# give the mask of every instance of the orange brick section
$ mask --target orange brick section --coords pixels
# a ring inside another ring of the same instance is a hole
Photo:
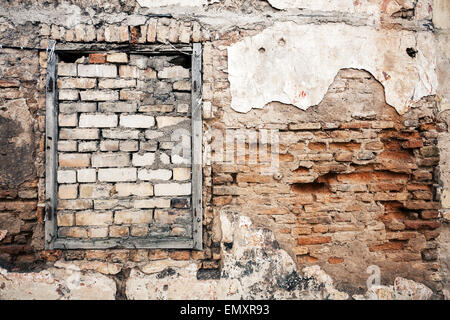
[[[90,54],[89,55],[89,63],[94,64],[102,64],[106,63],[106,53],[92,53]]]
[[[297,242],[299,246],[300,245],[309,245],[322,244],[331,242],[331,237],[327,236],[312,236],[308,237],[299,237]]]

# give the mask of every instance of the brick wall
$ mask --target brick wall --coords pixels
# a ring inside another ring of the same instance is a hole
[[[149,56],[116,52],[112,53],[94,53],[80,57],[73,63],[59,62],[58,68],[59,110],[58,173],[58,237],[63,238],[94,239],[119,238],[131,238],[192,237],[192,217],[190,208],[191,176],[190,159],[183,156],[182,148],[190,149],[190,71],[171,62],[178,56]]]
[[[364,290],[368,266],[374,264],[382,268],[382,283],[391,283],[395,277],[402,276],[422,282],[436,290],[440,290],[437,236],[440,229],[439,161],[438,136],[448,130],[439,120],[434,96],[423,98],[403,116],[386,104],[383,87],[368,72],[348,69],[339,71],[322,102],[305,111],[275,102],[244,114],[232,111],[227,69],[227,46],[264,30],[265,23],[242,22],[238,27],[228,19],[220,27],[200,18],[183,15],[176,18],[145,16],[134,2],[108,4],[107,8],[73,0],[92,9],[78,9],[95,20],[71,25],[61,20],[42,21],[1,22],[1,43],[46,47],[50,38],[65,45],[86,49],[91,45],[177,44],[203,43],[203,86],[204,150],[218,151],[217,141],[209,133],[220,132],[225,137],[228,131],[254,132],[259,138],[262,131],[273,129],[278,139],[279,171],[270,175],[260,173],[269,164],[259,158],[256,164],[248,164],[257,147],[247,141],[244,150],[231,148],[233,162],[203,164],[203,238],[204,250],[117,249],[103,250],[44,250],[45,156],[45,115],[46,51],[0,50],[0,140],[6,147],[0,154],[0,232],[0,259],[1,265],[19,271],[48,267],[59,259],[84,263],[87,269],[94,268],[92,262],[116,264],[125,270],[156,261],[191,261],[198,265],[197,279],[219,278],[223,254],[220,213],[228,210],[250,217],[255,225],[273,231],[279,246],[295,259],[298,269],[310,265],[320,265],[342,289],[352,293]],[[171,137],[175,127],[190,130],[189,70],[166,56],[153,56],[106,50],[100,52],[64,57],[58,67],[59,109],[58,220],[60,238],[94,239],[161,236],[183,236],[191,232],[183,219],[190,210],[190,169],[170,152],[177,143]],[[264,1],[238,8],[266,22],[266,13],[279,14]],[[236,11],[234,6],[216,3],[209,8]],[[401,22],[389,20],[382,27],[399,28]],[[316,22],[312,17],[300,17],[298,23]],[[276,155],[275,145],[268,145],[268,156]],[[32,2],[44,11],[44,0]],[[356,27],[366,20],[351,20]],[[336,22],[332,16],[320,23]],[[4,7],[13,10],[17,1]],[[239,162],[238,153],[244,154],[244,162]],[[126,277],[126,271],[120,271],[120,277]],[[349,24],[350,17],[342,17]]]

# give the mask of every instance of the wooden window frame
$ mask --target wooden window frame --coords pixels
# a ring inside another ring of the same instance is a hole
[[[189,249],[202,250],[203,246],[202,235],[202,224],[203,220],[202,205],[202,76],[202,44],[193,42],[192,46],[186,45],[118,45],[68,44],[59,46],[53,41],[49,41],[47,52],[46,113],[46,194],[45,217],[45,248],[49,250],[54,249],[111,249],[115,248],[142,249],[158,248],[163,249]],[[153,239],[119,239],[113,238],[97,240],[90,239],[86,240],[57,238],[57,178],[58,156],[57,146],[58,142],[58,106],[57,77],[58,53],[63,52],[86,53],[110,50],[150,55],[191,54],[191,134],[192,140],[191,167],[192,173],[191,180],[192,192],[191,196],[192,224],[192,238],[180,238],[172,237]]]

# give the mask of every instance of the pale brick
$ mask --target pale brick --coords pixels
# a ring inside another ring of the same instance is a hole
[[[139,112],[158,112],[162,113],[171,112],[174,110],[174,106],[172,105],[144,105],[139,107]]]
[[[86,90],[88,91],[84,91],[80,92],[80,94],[81,100],[88,101],[112,101],[120,99],[117,91],[92,90]]]
[[[60,227],[58,230],[59,237],[66,238],[81,238],[83,239],[88,238],[88,234],[86,229],[85,228],[75,227]]]
[[[187,104],[178,104],[177,107],[177,112],[180,113],[187,113],[189,110],[189,105]]]
[[[137,78],[138,76],[138,69],[134,66],[124,65],[120,65],[119,68],[119,73],[120,77],[125,78]]]
[[[191,91],[191,82],[189,81],[176,81],[173,85],[173,89],[179,91]]]
[[[75,113],[71,114],[59,114],[58,117],[58,123],[60,127],[76,127],[78,124],[78,115]]]
[[[136,181],[137,175],[137,170],[134,168],[110,168],[106,169],[99,169],[98,174],[98,180],[104,182],[119,182]]]
[[[147,26],[147,42],[152,43],[153,43],[156,41],[157,27],[157,19],[150,19],[149,23]]]
[[[166,184],[156,184],[154,187],[154,192],[155,196],[173,196],[190,195],[191,193],[191,183],[168,183]]]
[[[171,67],[167,67],[163,69],[164,70],[158,72],[158,78],[161,79],[178,79],[189,78],[190,74],[189,75],[189,70],[184,68],[180,66],[173,66]]]
[[[81,77],[91,77],[98,78],[102,77],[109,78],[113,78],[117,77],[117,68],[115,65],[99,64],[90,64],[86,65],[82,64],[78,64],[78,75]]]
[[[191,169],[189,168],[173,168],[173,179],[177,181],[189,180],[191,176]]]
[[[178,124],[184,121],[189,121],[189,119],[184,117],[176,117],[158,116],[160,117],[156,117],[156,120],[158,128],[164,128],[169,126],[173,126]]]
[[[77,167],[88,167],[90,163],[90,155],[88,154],[70,153],[66,153],[64,154],[60,154],[59,157],[59,166],[62,167],[76,168]]]
[[[79,91],[77,90],[67,89],[63,89],[58,91],[58,99],[61,100],[65,100],[74,101],[78,100],[79,96]]]
[[[139,209],[160,208],[170,208],[171,202],[170,204],[170,199],[160,198],[154,198],[150,199],[134,200],[134,208]]]
[[[106,238],[108,235],[108,228],[106,227],[101,227],[97,228],[88,228],[88,237],[91,238]]]
[[[146,93],[142,91],[126,89],[122,89],[121,91],[120,89],[120,100],[140,101],[143,101],[146,95]]]
[[[119,33],[120,41],[123,42],[128,42],[129,40],[129,30],[128,25],[124,25],[119,27]]]
[[[113,114],[109,115],[101,114],[81,114],[80,117],[79,126],[82,127],[104,128],[112,127],[116,127],[118,123],[118,119],[117,115]]]
[[[94,209],[97,210],[109,210],[115,208],[119,205],[119,201],[118,199],[100,200],[96,199],[95,201],[94,199]],[[126,207],[128,207],[127,205]]]
[[[153,211],[151,210],[140,210],[138,211],[121,211],[115,212],[114,221],[115,224],[147,224],[152,222]]]
[[[139,142],[135,140],[123,140],[125,141],[120,141],[119,148],[121,151],[130,152],[137,151],[138,149]]]
[[[96,181],[96,170],[94,169],[81,169],[77,170],[77,181],[85,183],[94,182]]]
[[[58,141],[58,151],[67,152],[76,152],[77,150],[77,141],[67,140],[61,140],[63,141]]]
[[[120,40],[120,29],[118,26],[112,25],[108,25],[110,26],[105,27],[104,37],[106,42],[119,42]]]
[[[79,142],[78,147],[78,152],[93,152],[97,151],[98,146],[97,141],[82,141],[84,142]]]
[[[62,113],[67,113],[86,112],[95,112],[97,107],[96,103],[90,103],[80,102],[78,103],[60,103],[59,106],[59,111]]]
[[[92,167],[121,167],[128,166],[130,161],[130,159],[129,154],[125,153],[98,153],[92,155]]]
[[[159,144],[159,148],[163,150],[170,150],[175,146],[175,142],[169,141],[161,141]]]
[[[60,62],[57,67],[59,76],[68,76],[73,77],[77,76],[77,69],[76,64],[72,63],[68,63]]]
[[[119,141],[113,140],[102,140],[100,143],[100,151],[118,151],[119,149]]]
[[[140,197],[151,196],[153,195],[153,186],[149,183],[141,183],[137,184],[129,183],[117,183],[116,186],[116,190],[117,194],[119,197],[140,196]]]
[[[109,198],[111,194],[112,189],[112,185],[87,184],[81,184],[80,187],[80,198],[90,198],[94,199],[105,198]]]
[[[58,198],[61,199],[76,199],[78,195],[78,185],[76,184],[63,184],[58,186]]]
[[[140,131],[136,130],[116,129],[118,130],[111,129],[113,130],[102,130],[102,132],[103,138],[112,139],[126,140],[129,139],[139,139],[139,132]]]
[[[131,236],[142,237],[143,237],[147,236],[148,232],[148,225],[133,225],[129,228],[131,229],[130,232]]]
[[[153,153],[146,153],[141,155],[139,154],[133,154],[133,157],[132,162],[133,166],[148,166],[153,164],[155,160],[155,154]]]
[[[97,129],[80,129],[77,128],[73,129],[61,129],[60,132],[59,138],[65,140],[95,140],[99,138],[99,130]]]
[[[69,77],[65,78],[59,78],[58,81],[58,88],[61,89],[91,89],[95,87],[96,85],[96,81],[98,81],[94,78],[72,78]]]
[[[128,61],[128,57],[126,53],[108,53],[106,58],[107,62],[114,63],[127,63]]]
[[[181,30],[179,40],[182,43],[186,43],[186,44],[190,43],[191,37],[191,25],[189,24],[190,25],[185,25],[181,26]]]
[[[172,175],[172,171],[167,169],[158,169],[154,170],[144,169],[140,169],[138,172],[138,178],[141,180],[147,181],[152,180],[167,180],[171,179]]]
[[[74,214],[72,213],[68,213],[58,212],[57,217],[57,225],[61,227],[67,226],[67,227],[75,225],[74,224]]]
[[[160,131],[152,130],[146,130],[145,133],[145,138],[151,140],[159,138],[165,135],[164,134],[164,133]]]
[[[179,164],[177,165],[184,164],[190,164],[190,158],[186,158],[176,154],[175,154],[171,156],[171,162],[174,164]]]
[[[100,79],[99,84],[99,88],[102,89],[113,89],[128,88],[135,87],[136,85],[136,80],[134,79]]]
[[[59,200],[58,203],[58,209],[67,210],[82,210],[91,209],[92,207],[92,200],[84,199],[75,199],[71,200]]]
[[[129,228],[126,226],[110,226],[109,229],[109,236],[113,238],[122,237],[128,237],[129,233]]]
[[[153,116],[139,115],[121,115],[120,118],[120,126],[124,127],[137,128],[149,128],[155,125],[155,120]]]
[[[155,141],[141,141],[140,144],[140,150],[145,151],[150,151],[155,152],[157,149],[157,142]]]
[[[165,225],[170,225],[176,223],[180,223],[180,220],[184,220],[186,223],[190,217],[189,216],[188,211],[184,211],[179,210],[175,211],[160,209],[156,209],[154,213],[154,219],[156,224]]]
[[[160,153],[160,160],[162,164],[170,164],[170,158],[167,154],[163,153]]]
[[[142,80],[157,79],[157,73],[154,69],[150,68],[146,68],[145,70],[139,70],[138,73],[138,79]],[[145,82],[144,83],[145,85]]]
[[[81,212],[77,213],[75,217],[77,226],[99,226],[108,225],[112,224],[113,219],[113,215],[112,212],[101,213],[89,211],[85,211],[87,212]]]
[[[75,183],[76,181],[76,171],[74,170],[58,170],[57,173],[57,179],[58,183]]]

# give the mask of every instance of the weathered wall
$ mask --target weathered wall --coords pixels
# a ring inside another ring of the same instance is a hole
[[[248,164],[255,146],[248,142],[245,150],[236,150],[243,160],[232,154],[230,163],[204,162],[204,250],[81,250],[45,251],[43,239],[43,211],[45,200],[45,52],[11,49],[0,49],[0,231],[0,279],[0,299],[22,298],[75,299],[91,298],[91,288],[102,288],[103,298],[156,299],[207,298],[313,298],[441,298],[448,293],[448,178],[447,79],[449,59],[445,54],[448,44],[448,8],[443,1],[342,1],[320,5],[319,1],[165,1],[149,9],[149,1],[21,1],[1,3],[0,22],[0,44],[46,47],[49,38],[61,43],[203,43],[203,83],[204,151],[220,152],[218,136],[234,130],[259,134],[265,130],[277,130],[278,144],[269,145],[269,155],[279,153],[279,171],[269,176],[259,171],[271,165],[260,157],[256,164]],[[367,291],[368,265],[379,265],[382,285]],[[301,33],[290,32],[282,42],[270,43],[264,35],[298,29],[317,35],[306,39]],[[326,44],[326,28],[341,30],[332,46]],[[345,44],[354,41],[356,34],[361,43],[353,49]],[[17,284],[31,288],[17,291]],[[247,52],[250,63],[244,64]]]

